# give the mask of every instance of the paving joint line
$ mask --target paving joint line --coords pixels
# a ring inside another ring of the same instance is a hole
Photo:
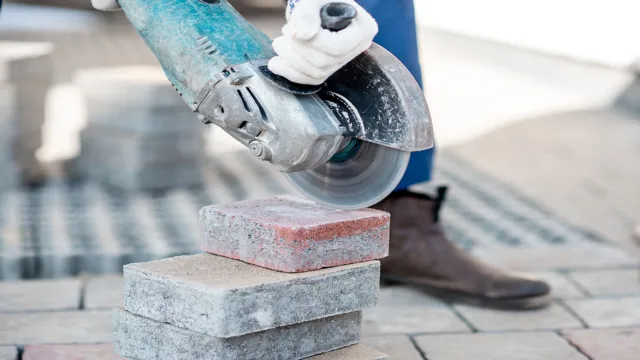
[[[567,343],[570,347],[574,348],[577,352],[583,355],[586,359],[591,360],[595,360],[597,359],[593,358],[583,351],[576,345],[571,342],[570,340],[563,336],[561,330],[557,330],[559,331],[556,331],[556,334]]]
[[[463,316],[453,304],[448,304],[448,306],[457,317],[471,330],[471,333],[479,333],[480,331],[467,319]]]
[[[589,329],[590,327],[587,322],[583,319],[569,306],[561,299],[559,299],[555,301],[558,305],[562,307],[568,312],[575,318],[576,318],[585,329]]]
[[[409,339],[415,349],[423,360],[429,360],[425,352],[421,349],[417,343],[417,342],[413,336],[408,336]]]

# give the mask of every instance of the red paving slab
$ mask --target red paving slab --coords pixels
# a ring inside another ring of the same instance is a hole
[[[200,213],[200,219],[203,232],[201,239],[201,250],[225,257],[241,260],[259,266],[283,272],[302,272],[380,259],[388,255],[390,214],[372,209],[345,211],[328,208],[309,201],[287,196],[241,202],[225,205],[209,206],[202,209]]]

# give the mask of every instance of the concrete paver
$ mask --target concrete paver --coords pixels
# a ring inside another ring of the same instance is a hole
[[[92,343],[105,343],[111,341],[112,329],[112,311],[74,311],[72,312],[12,313],[0,314],[0,345],[29,344],[69,344]]]
[[[630,295],[636,295],[640,296],[640,271],[636,268],[631,269],[596,270],[592,271],[578,271],[572,272],[568,275],[582,286],[591,296]]]
[[[572,344],[585,354],[592,360],[636,360],[640,355],[640,328],[629,328],[627,329],[597,329],[571,330],[562,332],[562,335]]]
[[[159,322],[168,323],[187,330],[218,337],[227,338],[357,311],[375,306],[378,297],[380,265],[378,261],[347,265],[303,273],[283,273],[249,264],[241,261],[205,253],[191,256],[180,256],[162,260],[126,265],[124,269],[125,309],[129,312]]]
[[[385,335],[383,336],[374,336],[364,337],[361,341],[362,344],[369,346],[386,354],[392,359],[405,360],[423,360],[419,352],[415,347],[408,336],[402,335]]]
[[[9,346],[0,346],[0,360],[17,360],[18,358],[18,353],[17,348]]]
[[[563,269],[597,269],[609,267],[632,266],[640,264],[640,259],[623,250],[606,245],[597,245],[566,246],[533,248],[521,248],[479,249],[473,252],[479,258],[494,264],[515,270],[532,271]]]
[[[567,300],[566,304],[591,327],[596,328],[633,326],[640,326],[640,297],[626,297],[624,298],[609,298],[595,299],[573,300]]]
[[[586,360],[589,359],[580,353],[557,334],[549,332],[526,332],[519,333],[491,334],[487,333],[471,334],[454,334],[428,335],[416,337],[416,342],[430,360],[464,360],[468,359],[481,360]]]
[[[85,286],[84,305],[86,309],[110,309],[124,306],[124,279],[120,276],[106,276],[89,279]]]
[[[363,311],[363,335],[394,334],[411,334],[445,332],[467,332],[471,330],[456,315],[450,308],[446,307],[422,306],[403,306],[401,307],[379,307],[371,309],[367,309]]]
[[[361,314],[358,312],[326,318],[249,334],[238,337],[226,338],[216,337],[183,329],[170,324],[152,321],[117,309],[114,313],[114,351],[124,357],[142,360],[153,360],[161,358],[165,360],[198,359],[223,360],[230,359],[262,360],[267,358],[289,360],[302,359],[358,343],[360,336],[360,326]]]
[[[125,360],[124,358],[114,353],[112,344],[86,344],[84,345],[34,345],[26,346],[21,360]]]
[[[532,311],[504,311],[475,307],[464,305],[455,305],[455,307],[461,315],[469,321],[474,327],[480,331],[524,331],[547,330],[573,328],[582,328],[580,321],[574,317],[571,313],[557,303],[553,303],[548,307],[543,309]]]
[[[4,282],[0,283],[0,312],[54,311],[59,310],[71,310],[78,309],[80,301],[81,281],[73,279],[71,280],[41,280],[14,282]]]
[[[203,251],[239,260],[278,271],[291,272],[309,271],[330,267],[381,259],[388,255],[389,247],[389,214],[378,210],[366,209],[347,211],[336,211],[332,208],[316,204],[304,198],[291,196],[285,196],[251,201],[243,201],[225,205],[215,205],[204,207],[200,212],[200,221],[203,233],[201,240],[201,247]]]

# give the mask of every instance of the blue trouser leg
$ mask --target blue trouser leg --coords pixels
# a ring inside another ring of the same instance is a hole
[[[408,69],[422,87],[422,76],[419,58],[417,35],[417,28],[413,0],[359,0],[358,2],[375,18],[379,26],[379,32],[374,41],[396,56]],[[412,153],[409,164],[404,176],[396,190],[404,190],[415,184],[431,180],[431,176],[433,163],[434,149]]]

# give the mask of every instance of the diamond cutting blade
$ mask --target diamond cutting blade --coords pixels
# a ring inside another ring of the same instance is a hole
[[[347,151],[342,151],[328,162],[314,169],[284,174],[297,190],[312,200],[334,208],[348,210],[367,208],[381,201],[393,191],[401,180],[409,163],[410,153],[364,141],[356,140],[349,143]]]

